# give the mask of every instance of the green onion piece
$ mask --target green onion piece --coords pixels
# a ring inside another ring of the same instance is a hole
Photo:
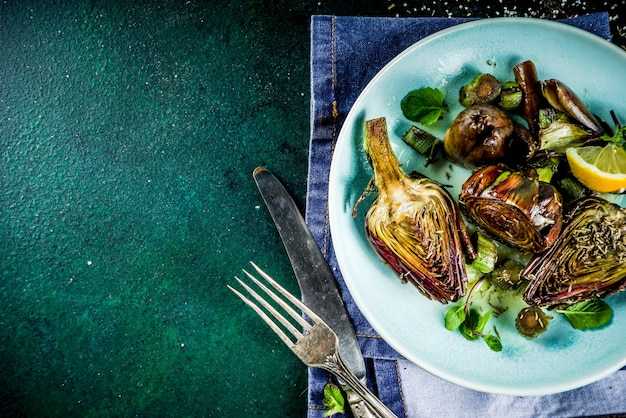
[[[506,81],[502,83],[502,84],[499,102],[499,107],[504,110],[513,110],[518,108],[521,104],[523,100],[523,94],[521,88],[517,82],[513,81]]]
[[[535,169],[538,175],[538,180],[543,182],[550,183],[551,180],[554,173],[554,172],[551,168],[547,167],[540,167]]]
[[[539,110],[538,118],[539,120],[539,127],[543,129],[547,127],[551,124],[556,121],[569,122],[568,116],[564,113],[554,108],[551,107],[547,108],[543,108]]]
[[[402,136],[402,140],[413,149],[419,153],[427,157],[425,165],[427,166],[433,161],[434,157],[442,145],[442,141],[440,139],[416,126],[411,126],[407,132]]]
[[[578,125],[558,120],[553,122],[545,128],[540,130],[539,135],[540,145],[540,149],[545,149],[563,153],[568,148],[583,145],[591,136],[591,132],[579,125]]]
[[[583,184],[576,179],[572,177],[565,177],[556,182],[556,183],[562,193],[570,198],[570,200],[575,200],[583,197],[587,194],[587,190]]]
[[[474,236],[477,250],[477,255],[472,264],[472,266],[482,273],[490,273],[495,267],[498,257],[498,244],[480,232],[476,232]]]

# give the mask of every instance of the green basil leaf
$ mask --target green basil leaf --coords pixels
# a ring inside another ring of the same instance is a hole
[[[612,309],[604,300],[597,298],[571,305],[564,310],[559,310],[556,312],[563,313],[573,328],[582,330],[587,329],[598,328],[607,324],[611,321],[613,314]]]
[[[444,101],[445,97],[439,89],[428,87],[415,90],[408,93],[401,101],[401,109],[405,117],[413,121],[426,125],[431,125],[437,122],[441,117],[446,107]]]
[[[490,309],[488,312],[483,315],[480,316],[475,328],[474,328],[477,332],[482,333],[486,326],[491,316],[492,312]]]
[[[481,320],[481,316],[476,310],[472,309],[469,312],[469,316],[466,321],[461,324],[459,330],[464,337],[468,340],[472,341],[477,339],[481,336],[473,331],[478,331],[477,328],[478,325]]]
[[[449,309],[446,313],[445,318],[445,326],[447,330],[452,331],[456,330],[465,320],[465,316],[464,305],[460,305],[458,306],[454,306]]]
[[[502,351],[502,346],[501,342],[499,338],[493,335],[486,335],[484,338],[485,342],[491,350],[495,352],[499,352]]]

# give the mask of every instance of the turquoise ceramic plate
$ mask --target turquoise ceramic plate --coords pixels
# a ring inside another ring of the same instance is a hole
[[[433,374],[462,386],[485,392],[515,395],[539,395],[564,391],[591,383],[626,365],[626,292],[607,298],[615,313],[612,323],[603,329],[583,332],[574,330],[557,314],[548,331],[532,341],[516,334],[513,323],[514,313],[510,312],[493,320],[501,335],[503,351],[495,354],[481,341],[467,342],[460,334],[444,330],[443,317],[448,307],[428,300],[410,285],[404,285],[370,248],[364,233],[364,214],[371,199],[362,206],[356,219],[351,216],[353,205],[365,187],[372,173],[362,151],[362,127],[365,120],[380,117],[386,117],[394,149],[407,172],[414,169],[454,187],[452,193],[456,196],[468,172],[443,161],[424,170],[422,158],[405,146],[400,139],[411,123],[402,116],[399,102],[409,90],[426,86],[437,87],[445,91],[451,112],[431,132],[442,138],[445,128],[460,109],[456,101],[459,88],[479,72],[490,72],[500,79],[513,79],[512,66],[525,60],[533,60],[540,79],[556,78],[564,82],[577,93],[596,114],[609,121],[611,108],[626,122],[626,87],[624,80],[626,53],[603,39],[567,25],[548,21],[519,18],[501,18],[473,22],[442,31],[413,45],[384,67],[363,91],[349,114],[338,139],[331,168],[329,197],[331,230],[340,268],[351,293],[362,312],[384,339],[403,356]]]

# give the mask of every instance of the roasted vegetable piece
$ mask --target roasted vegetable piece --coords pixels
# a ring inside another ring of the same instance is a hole
[[[498,105],[501,109],[506,110],[513,110],[518,108],[522,104],[523,98],[523,93],[518,83],[513,81],[506,81],[501,84],[501,90],[500,97],[498,101]]]
[[[523,265],[517,261],[512,259],[508,259],[503,263],[495,268],[489,275],[490,280],[497,288],[508,291],[509,290],[513,290],[521,286],[522,282],[520,275]]]
[[[547,107],[539,110],[539,128],[542,129],[547,127],[551,124],[556,121],[565,122],[569,122],[569,118],[565,113],[558,110],[552,107]]]
[[[365,229],[368,239],[375,250],[400,276],[401,280],[410,282],[429,298],[444,303],[457,300],[465,294],[467,286],[464,251],[473,259],[475,255],[459,209],[451,195],[439,184],[425,177],[413,178],[403,172],[390,146],[385,118],[378,118],[365,122],[365,151],[374,170],[374,180],[378,195],[366,215]]]
[[[425,166],[427,166],[431,163],[441,147],[442,143],[440,139],[416,126],[411,126],[402,137],[402,141],[421,154],[426,156]]]
[[[571,304],[598,297],[603,297],[626,288],[626,210],[599,197],[589,196],[581,199],[572,207],[566,216],[563,230],[556,242],[547,252],[533,257],[520,274],[530,282],[524,294],[524,300],[530,305],[554,307]]]
[[[579,122],[597,134],[605,133],[603,127],[599,120],[591,113],[577,95],[563,83],[554,79],[550,79],[540,83],[542,94],[552,107],[565,113]]]
[[[476,268],[480,273],[488,273],[492,272],[498,259],[498,247],[497,243],[478,231],[473,235],[473,239],[476,243],[476,257],[472,263],[472,267]]]
[[[550,318],[539,307],[531,306],[522,309],[517,315],[515,323],[517,331],[521,334],[528,338],[535,338],[540,334],[546,331],[548,327]]]
[[[482,74],[477,74],[471,82],[460,89],[459,98],[460,103],[464,106],[467,107],[479,104],[486,104],[495,101],[499,96],[501,92],[501,85],[498,79],[492,75],[487,73],[480,73]]]
[[[532,61],[525,61],[513,67],[513,71],[517,82],[520,86],[523,93],[522,114],[528,125],[529,130],[534,134],[538,133],[539,123],[538,117],[541,100],[541,89],[535,66]]]
[[[534,136],[529,130],[519,123],[514,123],[514,134],[510,140],[508,149],[506,151],[506,156],[503,162],[508,164],[517,165],[526,163],[533,158],[537,150],[537,142]]]
[[[526,253],[535,253],[544,251],[552,245],[561,230],[562,220],[561,197],[557,190],[549,184],[538,180],[535,170],[531,168],[524,172],[512,171],[502,165],[491,165],[475,171],[463,184],[459,200],[460,206],[472,221],[499,240]]]
[[[581,146],[585,144],[592,136],[592,132],[584,127],[580,125],[565,121],[558,120],[551,123],[545,128],[540,129],[539,134],[540,149],[545,149],[558,152],[564,152],[567,148]]]
[[[514,132],[513,122],[503,111],[492,105],[476,105],[465,109],[458,114],[444,134],[444,151],[447,158],[451,161],[472,168],[484,163],[502,160],[505,156],[509,143],[509,139]]]

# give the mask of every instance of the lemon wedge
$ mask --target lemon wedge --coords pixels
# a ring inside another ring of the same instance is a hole
[[[566,156],[571,168],[573,175],[583,184],[592,190],[601,193],[607,193],[616,192],[622,189],[626,188],[626,151],[615,143],[610,143],[604,147],[596,146],[573,147],[566,150]]]

